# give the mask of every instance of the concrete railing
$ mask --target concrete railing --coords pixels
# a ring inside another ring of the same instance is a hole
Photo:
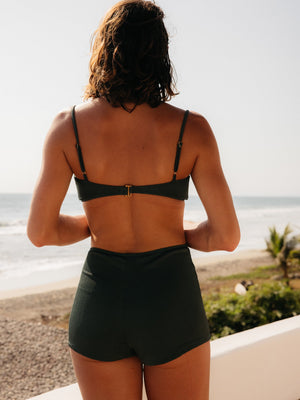
[[[212,355],[210,395],[210,400],[296,400],[300,399],[300,316],[296,316],[225,337],[212,342]]]
[[[211,342],[211,367],[210,400],[300,400],[300,316],[296,316],[215,340]],[[35,397],[28,400],[82,400],[77,383]],[[147,400],[147,397],[143,386],[143,400]]]

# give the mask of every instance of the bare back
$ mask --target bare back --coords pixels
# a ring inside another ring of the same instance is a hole
[[[113,108],[104,101],[99,100],[76,107],[76,116],[79,135],[85,166],[89,181],[111,185],[146,185],[169,182],[172,178],[177,142],[184,111],[166,104],[163,104],[156,108],[152,108],[145,104],[137,107],[132,113],[128,113],[121,108]],[[109,196],[83,202],[91,233],[91,246],[122,252],[140,252],[185,242],[183,223],[184,202],[166,197],[154,195],[134,193],[131,197],[121,196]],[[177,176],[178,180],[190,174],[198,154],[193,150],[192,138],[189,132],[189,121],[187,121]],[[72,129],[68,130],[64,150],[68,162],[76,177],[83,178],[76,150],[74,145],[75,139]]]

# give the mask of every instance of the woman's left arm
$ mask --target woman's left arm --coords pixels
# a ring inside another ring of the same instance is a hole
[[[54,120],[47,135],[44,145],[42,165],[40,174],[33,194],[27,227],[27,234],[32,243],[38,247],[49,245],[66,245],[74,243],[84,239],[90,236],[90,232],[86,217],[85,215],[75,216],[71,216],[60,214],[60,209],[68,189],[73,173],[68,163],[63,149],[68,132],[72,128],[70,114],[69,112],[61,112]]]

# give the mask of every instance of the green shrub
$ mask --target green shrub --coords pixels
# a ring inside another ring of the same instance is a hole
[[[257,285],[251,286],[245,295],[239,295],[235,293],[223,294],[218,293],[203,297],[206,312],[212,336],[212,339],[214,339],[265,324],[300,314],[300,290],[293,290],[288,286],[281,282],[267,283],[260,286]]]

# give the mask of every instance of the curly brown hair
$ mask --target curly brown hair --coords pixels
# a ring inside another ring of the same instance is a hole
[[[91,47],[92,53],[89,65],[90,74],[89,82],[85,90],[84,99],[104,97],[114,107],[124,106],[125,103],[132,103],[136,105],[146,103],[155,108],[161,103],[169,100],[176,95],[172,67],[168,52],[169,37],[163,21],[164,15],[163,11],[151,1],[135,0],[125,0],[114,5],[108,12],[93,35]]]

